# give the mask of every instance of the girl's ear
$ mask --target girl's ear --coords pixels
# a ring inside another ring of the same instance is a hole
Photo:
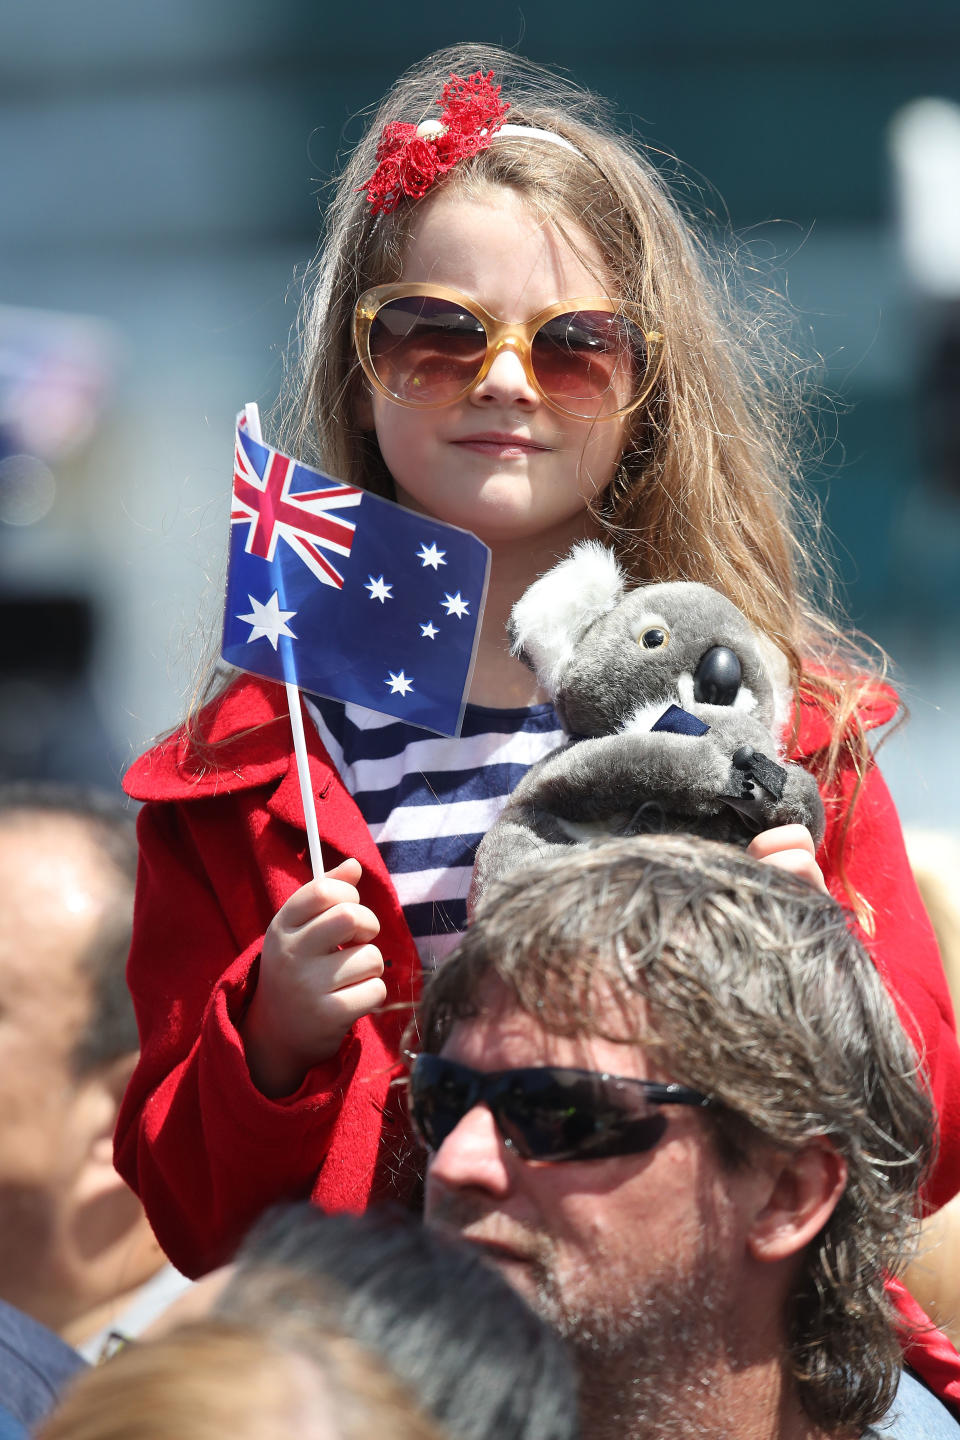
[[[563,673],[578,643],[594,621],[614,608],[625,592],[625,580],[613,551],[595,541],[584,541],[575,546],[569,556],[531,585],[513,608],[508,626],[512,651],[534,670],[541,686],[550,696],[555,696]]]
[[[788,1259],[799,1254],[825,1226],[844,1191],[847,1181],[847,1163],[826,1137],[809,1141],[796,1152],[771,1157],[769,1192],[753,1220],[748,1239],[748,1248],[754,1259],[766,1262]]]
[[[374,424],[372,392],[365,378],[358,388],[352,402],[353,414],[353,423],[360,431],[373,432]]]

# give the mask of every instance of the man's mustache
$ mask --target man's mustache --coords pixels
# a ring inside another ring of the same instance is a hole
[[[505,1215],[479,1196],[463,1191],[450,1191],[436,1186],[431,1194],[425,1222],[432,1228],[443,1231],[453,1237],[493,1251],[498,1250],[533,1264],[544,1265],[549,1249],[549,1242],[542,1232]]]

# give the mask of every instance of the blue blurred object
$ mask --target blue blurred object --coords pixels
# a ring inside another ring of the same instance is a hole
[[[0,1440],[29,1440],[29,1431],[22,1426],[9,1411],[0,1405]]]
[[[85,1361],[57,1335],[31,1317],[0,1300],[0,1405],[15,1422],[30,1429],[37,1425],[54,1405],[59,1391],[67,1380],[79,1371],[87,1368]]]

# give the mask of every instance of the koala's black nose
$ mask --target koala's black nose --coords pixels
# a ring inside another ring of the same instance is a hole
[[[733,705],[740,688],[742,676],[741,664],[736,654],[727,647],[715,646],[708,650],[701,658],[694,673],[694,697],[697,702],[714,705]]]

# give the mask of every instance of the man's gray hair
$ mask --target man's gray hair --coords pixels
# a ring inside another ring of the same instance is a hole
[[[439,1052],[454,1023],[483,1011],[485,982],[493,978],[507,988],[511,1001],[553,1033],[636,1041],[665,1068],[671,1078],[705,1092],[720,1103],[706,1111],[724,1164],[744,1165],[758,1143],[793,1150],[814,1137],[828,1137],[848,1166],[848,1184],[827,1225],[809,1248],[787,1319],[791,1360],[802,1403],[810,1417],[827,1428],[860,1430],[887,1411],[899,1377],[901,1352],[883,1277],[903,1267],[919,1211],[919,1188],[935,1155],[935,1117],[913,1050],[873,964],[838,903],[772,866],[758,863],[736,848],[680,836],[656,836],[609,842],[521,870],[492,890],[455,954],[432,977],[417,1017],[411,1048]]]

